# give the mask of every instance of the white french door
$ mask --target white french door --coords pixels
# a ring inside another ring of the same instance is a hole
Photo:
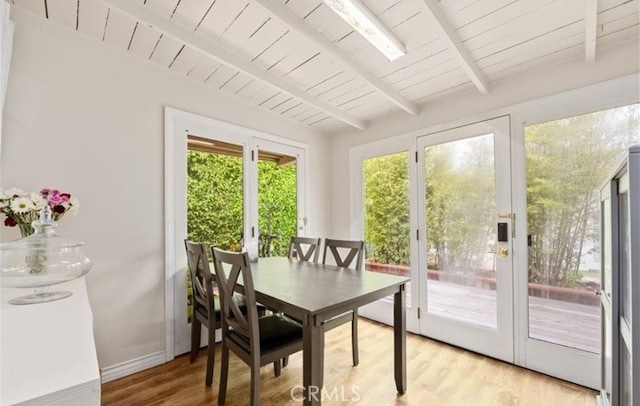
[[[304,149],[291,145],[262,138],[253,138],[252,143],[253,152],[250,172],[254,175],[251,186],[251,195],[257,198],[250,215],[252,227],[251,234],[259,236],[259,247],[261,256],[286,256],[290,237],[294,235],[306,236],[308,213],[306,194],[307,177],[305,166],[305,153]],[[279,183],[272,181],[278,171],[287,171],[293,174],[293,182]],[[279,214],[284,211],[288,212],[295,211],[298,215],[294,218],[284,218]],[[287,207],[291,202],[295,202],[296,207]]]
[[[187,236],[187,182],[189,167],[187,160],[187,150],[197,150],[236,161],[235,170],[225,175],[237,179],[236,189],[232,190],[220,190],[220,196],[224,199],[242,199],[242,213],[228,213],[229,216],[241,216],[237,226],[238,230],[227,239],[216,243],[228,249],[236,249],[250,242],[258,245],[261,229],[273,227],[272,232],[283,224],[281,233],[296,233],[303,236],[306,232],[307,204],[307,164],[305,159],[307,146],[296,142],[262,132],[178,110],[167,108],[165,114],[165,193],[166,291],[166,356],[168,360],[189,350],[190,340],[190,326],[188,322],[186,274],[186,259],[184,240]],[[272,203],[268,209],[259,203],[261,194],[279,195],[279,188],[286,188],[281,194],[295,197],[295,219],[285,219],[279,213],[284,208]],[[285,185],[274,184],[267,179],[259,179],[281,169],[294,172],[295,181]],[[288,241],[289,235],[278,237]],[[202,342],[206,346],[206,338]]]
[[[607,343],[611,337],[602,335],[601,300],[597,295],[611,283],[610,269],[603,267],[601,256],[610,246],[611,235],[602,234],[600,214],[600,189],[629,146],[640,142],[639,125],[640,105],[636,103],[601,110],[591,107],[592,112],[584,113],[570,103],[554,105],[553,117],[547,111],[522,113],[522,126],[516,130],[513,152],[518,168],[515,172],[517,212],[527,214],[519,217],[517,227],[527,237],[516,240],[518,279],[516,295],[518,311],[516,333],[519,337],[516,361],[519,365],[595,389],[600,389],[600,360],[603,338]]]
[[[419,250],[420,330],[421,334],[509,362],[513,362],[513,248],[512,241],[514,234],[511,196],[510,125],[508,116],[490,120],[419,137],[417,141]]]

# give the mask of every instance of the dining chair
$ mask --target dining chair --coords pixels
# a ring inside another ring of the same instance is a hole
[[[225,404],[229,365],[229,352],[232,351],[251,368],[250,405],[259,405],[260,381],[260,367],[273,362],[278,377],[280,370],[280,359],[302,350],[302,325],[280,313],[274,313],[259,317],[257,311],[256,299],[249,258],[246,252],[241,253],[225,251],[212,246],[213,261],[222,307],[222,354],[220,384],[218,403]],[[242,284],[244,299],[247,309],[246,314],[242,312],[237,302],[239,282]]]
[[[364,253],[364,241],[360,240],[338,240],[325,238],[325,243],[322,263],[326,265],[327,257],[327,253],[331,252],[335,264],[340,267],[350,268],[358,270],[362,270]]]
[[[213,294],[214,279],[209,267],[209,262],[207,257],[205,244],[193,242],[185,240],[185,245],[189,269],[191,276],[193,302],[192,315],[190,362],[194,362],[198,354],[201,343],[201,327],[204,324],[208,332],[208,351],[205,382],[206,386],[211,386],[213,375],[213,367],[215,355],[215,330],[221,327],[221,323],[220,306],[218,298]]]
[[[211,386],[213,377],[213,369],[215,358],[215,330],[221,328],[221,320],[219,296],[214,294],[215,278],[210,269],[206,246],[204,243],[193,242],[186,239],[184,240],[192,288],[192,310],[191,333],[190,363],[195,362],[201,346],[201,330],[203,324],[207,329],[207,361],[205,381],[205,386]],[[238,301],[242,312],[246,313],[247,309],[243,300]],[[264,315],[267,309],[262,306],[258,306],[258,315]]]
[[[290,242],[287,258],[291,259],[295,258],[301,261],[311,261],[313,255],[313,262],[317,262],[319,255],[321,242],[321,238],[315,238],[292,236]]]
[[[317,262],[319,257],[321,238],[302,237],[296,236],[291,236],[287,257],[290,259],[296,259],[299,261],[305,261],[309,262],[313,255],[313,262]],[[285,367],[288,365],[288,356],[282,359],[282,366]]]
[[[351,268],[361,272],[363,266],[364,248],[364,241],[360,240],[338,240],[325,238],[325,242],[322,263],[326,265],[328,252],[332,253],[331,257],[337,266],[347,268]],[[334,317],[324,322],[323,327],[324,331],[328,331],[345,323],[351,322],[352,330],[352,350],[353,366],[359,365],[357,324],[358,318],[358,308],[352,310]]]

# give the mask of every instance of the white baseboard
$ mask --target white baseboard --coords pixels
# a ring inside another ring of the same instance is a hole
[[[112,381],[162,364],[166,363],[165,353],[163,350],[158,352],[154,353],[121,363],[112,366],[106,367],[101,370],[101,382],[104,383]]]

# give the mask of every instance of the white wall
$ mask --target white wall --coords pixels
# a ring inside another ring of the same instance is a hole
[[[165,350],[164,304],[163,109],[166,105],[308,143],[311,147],[310,166],[312,184],[310,202],[315,233],[324,236],[327,222],[327,176],[323,164],[329,144],[310,130],[234,99],[215,94],[186,79],[127,54],[14,8],[11,17],[16,23],[10,74],[4,114],[2,147],[0,164],[2,187],[14,186],[33,191],[43,187],[55,187],[76,195],[81,205],[78,215],[62,218],[59,227],[59,234],[87,241],[86,251],[95,263],[87,278],[88,290],[95,320],[94,328],[100,367],[105,368]],[[18,238],[18,231],[1,226],[3,240]]]
[[[331,234],[338,238],[350,238],[353,224],[349,216],[349,210],[343,210],[345,199],[351,193],[350,176],[344,176],[349,173],[349,151],[351,147],[364,144],[391,137],[405,138],[411,136],[422,135],[507,114],[517,114],[523,104],[536,104],[544,109],[545,97],[572,91],[567,103],[597,106],[595,110],[609,107],[597,99],[585,101],[579,90],[595,84],[630,75],[640,75],[640,45],[636,42],[627,42],[615,48],[609,49],[599,49],[595,63],[585,63],[583,58],[567,61],[513,80],[491,84],[489,95],[483,95],[476,91],[450,97],[429,103],[415,117],[402,114],[371,123],[365,131],[350,130],[332,135],[330,153],[334,163],[331,167]],[[640,101],[640,90],[635,86],[635,101]],[[591,96],[594,92],[584,92]]]

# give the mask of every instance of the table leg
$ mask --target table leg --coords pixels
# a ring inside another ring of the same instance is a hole
[[[405,295],[405,285],[401,285],[399,291],[394,294],[394,364],[395,380],[397,391],[402,394],[405,393],[407,385],[406,360],[406,318]]]
[[[321,325],[314,320],[311,320],[303,326],[303,367],[304,405],[321,405],[324,362],[324,333]]]

